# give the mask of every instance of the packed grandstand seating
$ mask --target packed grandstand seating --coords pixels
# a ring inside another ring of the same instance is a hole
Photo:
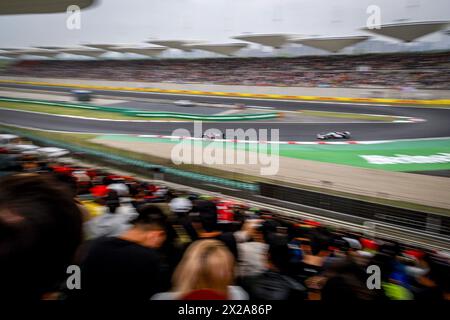
[[[153,299],[184,300],[207,299],[254,300],[321,300],[346,301],[357,299],[370,300],[440,300],[450,297],[449,256],[442,252],[427,250],[389,240],[371,237],[343,229],[336,229],[316,221],[298,219],[289,221],[265,208],[253,208],[243,203],[175,189],[156,183],[81,164],[71,159],[47,157],[31,152],[19,152],[17,148],[4,146],[0,149],[1,179],[0,186],[0,296],[10,299],[17,297],[76,300],[84,299],[143,300]],[[70,263],[81,266],[82,290],[68,289],[66,268]],[[381,268],[381,288],[376,290],[369,290],[366,284],[367,276],[366,267],[374,264]]]
[[[390,87],[399,88],[403,87],[433,89],[450,89],[450,52],[432,52],[430,53],[403,53],[348,55],[306,56],[291,58],[238,58],[192,59],[136,60],[96,60],[92,61],[44,60],[24,60],[10,65],[2,74],[18,76],[52,77],[96,79],[157,82],[204,83],[239,85],[320,87]]]

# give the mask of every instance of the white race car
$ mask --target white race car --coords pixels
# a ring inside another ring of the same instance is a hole
[[[350,139],[351,135],[350,136],[350,132],[346,131],[340,132],[341,131],[338,131],[334,132],[330,132],[323,134],[317,134],[317,139],[323,140],[334,139]]]
[[[175,105],[185,107],[190,107],[195,106],[195,103],[193,101],[187,100],[177,100],[173,102]]]
[[[225,139],[225,134],[223,133],[219,134],[221,133],[206,133],[208,134],[203,134],[202,138],[203,137],[205,139],[213,140],[218,139]]]

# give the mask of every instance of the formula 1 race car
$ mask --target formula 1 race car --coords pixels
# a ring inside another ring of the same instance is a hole
[[[211,140],[220,139],[225,139],[225,133],[219,134],[221,133],[206,133],[208,134],[203,134],[202,138]]]
[[[173,102],[175,105],[183,107],[194,107],[196,105],[193,101],[187,100],[177,100]]]
[[[321,140],[336,139],[350,139],[350,136],[351,138],[350,132],[346,131],[341,132],[335,131],[337,132],[331,132],[323,134],[317,134],[317,139]]]

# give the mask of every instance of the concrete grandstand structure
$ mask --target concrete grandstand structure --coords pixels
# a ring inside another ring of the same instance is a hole
[[[35,56],[41,56],[53,58],[60,53],[66,53],[97,58],[101,58],[104,53],[112,52],[121,53],[132,53],[152,57],[168,58],[163,54],[166,50],[173,49],[180,50],[187,53],[196,50],[211,52],[219,55],[232,56],[242,49],[249,47],[251,43],[275,49],[285,48],[291,45],[300,45],[333,53],[339,52],[346,48],[351,47],[372,38],[368,35],[303,37],[293,34],[277,33],[269,34],[246,34],[230,37],[243,42],[235,42],[213,43],[195,40],[149,40],[144,43],[132,43],[128,44],[114,43],[83,43],[78,47],[44,46],[36,46],[32,48],[10,48],[0,49],[0,57],[6,57],[14,59],[18,59],[31,54],[25,54],[25,50],[32,50]],[[449,21],[423,21],[421,22],[410,22],[381,25],[379,29],[362,28],[363,31],[372,33],[378,36],[388,37],[405,42],[415,42],[422,37],[442,30],[448,35],[449,30],[444,31],[449,24]],[[179,54],[175,56],[182,58],[185,56]],[[42,51],[36,51],[36,47]],[[157,46],[147,46],[151,44]]]
[[[287,48],[292,45],[291,49],[295,49],[295,45],[299,45],[326,51],[330,53],[336,53],[372,38],[367,35],[339,36],[325,36],[303,37],[295,34],[277,33],[267,34],[247,34],[231,37],[242,42],[210,43],[205,41],[191,40],[149,40],[144,43],[83,43],[76,47],[48,46],[36,46],[32,48],[8,48],[0,49],[0,57],[6,57],[14,59],[30,56],[24,51],[33,50],[32,56],[38,56],[50,58],[59,57],[58,53],[65,53],[96,58],[102,58],[103,54],[110,53],[132,53],[152,57],[169,58],[167,57],[185,58],[183,54],[178,53],[172,56],[163,54],[166,50],[175,49],[187,53],[194,50],[205,51],[227,56],[234,56],[242,49],[250,47],[250,43],[275,49]],[[442,30],[445,34],[449,34],[449,30],[445,30],[449,23],[448,21],[424,21],[420,22],[410,22],[381,25],[379,29],[372,29],[364,28],[360,30],[372,33],[378,36],[394,38],[403,42],[415,42],[422,37]],[[246,50],[244,56],[252,56],[250,52],[255,52]],[[271,55],[277,55],[279,51],[275,50]],[[194,55],[193,58],[201,58],[201,56]],[[109,58],[106,54],[104,58]],[[157,46],[148,46],[150,44]]]

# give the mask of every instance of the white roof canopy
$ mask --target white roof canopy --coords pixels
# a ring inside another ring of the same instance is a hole
[[[364,31],[370,32],[375,34],[393,38],[406,42],[411,42],[421,37],[435,32],[446,28],[449,23],[448,21],[435,21],[433,22],[412,22],[393,24],[389,24],[381,25],[379,29],[375,29],[363,28]]]
[[[55,50],[60,50],[68,48],[69,47],[57,46],[36,46],[34,47],[40,49]]]
[[[82,9],[90,6],[98,0],[4,0],[0,2],[0,15],[21,14],[53,13],[60,12],[66,12],[67,8],[71,5],[76,5]]]
[[[110,49],[113,48],[117,45],[113,44],[82,44],[82,46],[97,49],[109,51],[114,51]]]
[[[64,49],[59,51],[59,53],[63,53],[76,55],[87,56],[97,58],[105,53],[105,51],[101,50],[90,49],[76,48],[70,48],[68,49]]]
[[[146,43],[154,44],[167,47],[170,48],[177,49],[185,51],[192,51],[189,47],[190,44],[194,44],[198,42],[199,41],[193,41],[175,40],[150,40]]]
[[[251,34],[247,35],[243,35],[231,37],[234,39],[255,43],[276,48],[280,48],[284,45],[288,43],[292,35],[284,34]]]
[[[120,52],[125,53],[133,53],[148,56],[154,57],[157,56],[167,49],[166,47],[143,47],[132,46],[128,47],[114,47],[112,51]]]
[[[47,57],[54,57],[54,56],[59,54],[60,52],[53,50],[35,49],[36,50],[31,49],[29,50],[23,50],[22,53],[24,55],[40,56]]]
[[[16,51],[21,50],[23,49],[17,48],[0,48],[0,51]]]
[[[23,54],[21,53],[13,52],[3,51],[5,52],[0,52],[0,56],[11,58],[17,58]]]
[[[225,55],[232,55],[238,51],[248,46],[247,44],[243,43],[228,43],[226,44],[197,44],[189,45],[189,47],[194,49],[212,52],[215,53]]]
[[[49,50],[29,49],[19,49],[11,50],[5,49],[4,52],[0,52],[0,56],[2,56],[12,58],[17,58],[24,55],[45,56],[47,57],[52,56],[58,54],[58,52],[54,52]],[[0,50],[4,50],[4,49],[1,49]]]
[[[294,39],[290,42],[300,44],[319,49],[325,50],[331,52],[337,52],[347,47],[366,40],[370,38],[367,36],[349,36],[347,37],[330,37],[306,38]]]

